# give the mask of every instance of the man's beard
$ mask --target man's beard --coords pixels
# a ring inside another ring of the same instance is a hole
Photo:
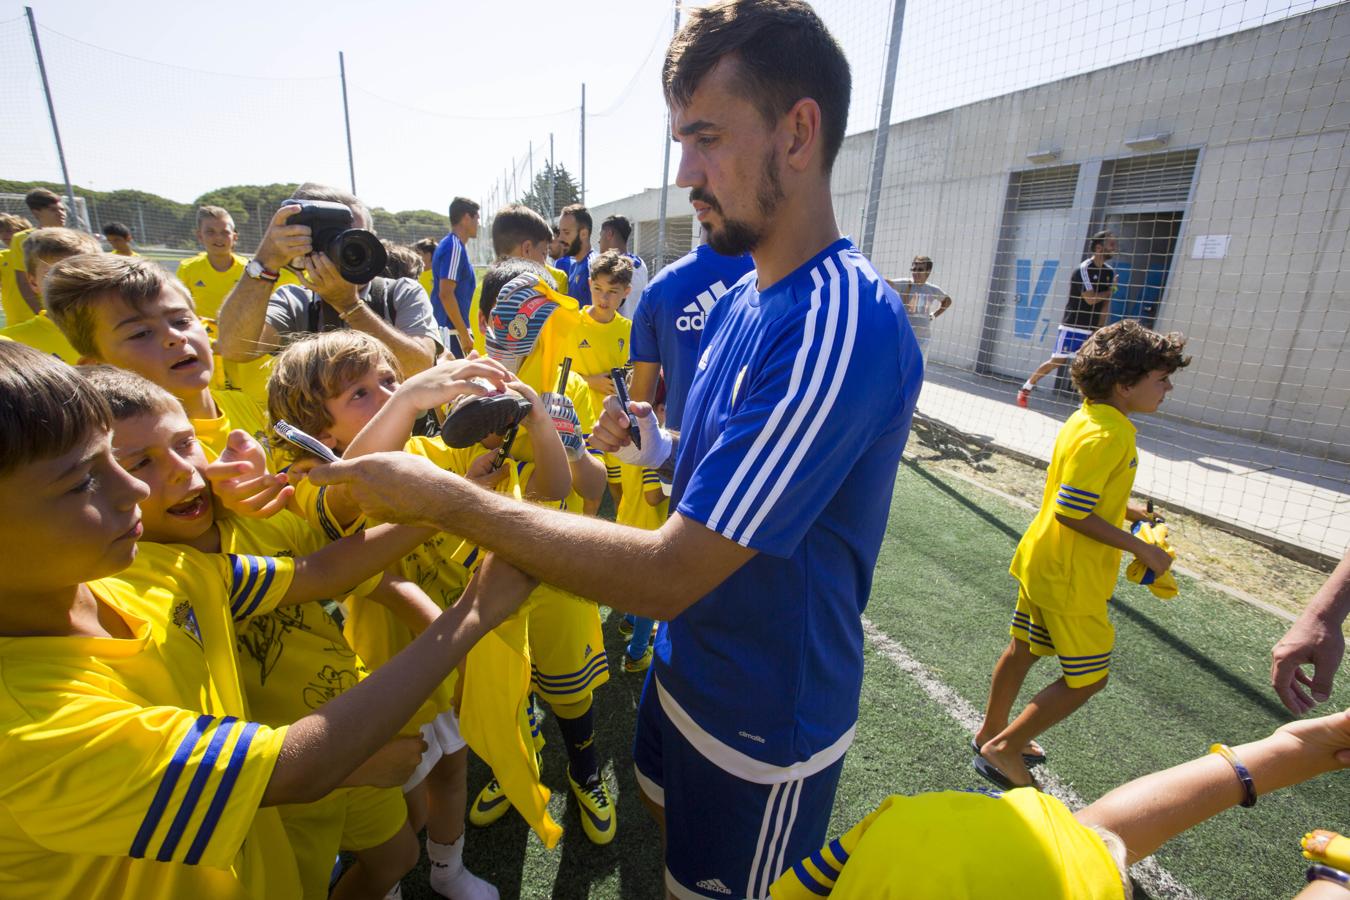
[[[583,245],[579,233],[568,246],[567,251],[567,255],[575,257],[581,252]]]
[[[704,223],[703,232],[707,242],[715,252],[727,256],[737,256],[754,251],[763,239],[767,223],[777,211],[784,197],[781,181],[777,172],[777,155],[766,156],[760,175],[760,179],[756,189],[756,204],[760,222],[754,223],[725,216],[720,204],[715,197],[698,188],[691,190],[690,199],[708,204],[714,212],[722,216],[722,224],[716,231]]]

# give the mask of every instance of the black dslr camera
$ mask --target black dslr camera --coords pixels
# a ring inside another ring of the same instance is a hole
[[[308,226],[312,231],[312,244],[314,251],[326,254],[338,268],[343,280],[354,284],[367,284],[384,271],[387,264],[387,254],[379,239],[370,231],[352,228],[353,218],[351,210],[343,204],[334,202],[290,199],[282,205],[298,205],[301,209],[289,219],[287,224]]]

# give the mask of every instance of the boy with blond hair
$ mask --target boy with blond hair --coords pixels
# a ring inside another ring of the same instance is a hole
[[[1149,518],[1149,512],[1128,502],[1137,468],[1134,415],[1154,413],[1171,390],[1170,374],[1188,365],[1182,335],[1154,333],[1132,320],[1123,320],[1094,333],[1078,351],[1070,372],[1085,402],[1064,424],[1056,439],[1039,512],[1018,545],[1009,571],[1018,581],[1018,596],[1010,628],[1011,640],[994,668],[984,721],[973,740],[975,769],[1005,789],[1035,784],[1027,766],[1044,760],[1044,753],[1033,741],[1038,735],[1069,716],[1106,685],[1115,635],[1106,609],[1117,579],[1122,552],[1129,551],[1160,576],[1173,564],[1169,553],[1121,528],[1124,522]],[[1033,664],[1042,656],[1058,656],[1063,675],[1037,694],[1010,725],[1011,708]]]
[[[43,291],[41,285],[52,265],[66,258],[81,254],[102,252],[98,242],[89,234],[62,227],[36,229],[30,232],[23,246],[24,270],[19,277],[25,278],[41,304]],[[75,364],[80,357],[43,308],[37,315],[4,329],[0,334],[14,340],[55,356],[70,364]]]
[[[0,894],[13,899],[81,895],[99,900],[126,896],[242,898],[300,896],[300,885],[286,835],[272,806],[316,801],[343,784],[385,784],[406,765],[384,745],[476,640],[512,611],[494,588],[515,577],[506,568],[492,568],[456,608],[441,615],[397,661],[290,725],[274,728],[249,719],[234,655],[234,622],[299,599],[325,596],[361,579],[351,564],[374,547],[376,536],[358,538],[361,551],[335,546],[323,561],[201,553],[191,548],[137,544],[144,527],[138,506],[150,492],[118,463],[111,448],[109,406],[77,371],[11,341],[0,347],[0,503],[9,514],[0,523],[0,563],[8,574],[0,592],[0,763],[8,776],[0,787]]]
[[[209,337],[186,288],[152,261],[100,253],[71,257],[53,266],[45,283],[47,306],[52,318],[84,362],[103,362],[134,371],[168,391],[181,402],[212,461],[224,451],[230,430],[243,429],[265,443],[266,425],[262,408],[244,392],[212,386],[215,366]]]

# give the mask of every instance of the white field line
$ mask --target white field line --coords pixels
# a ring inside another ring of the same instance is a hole
[[[973,736],[982,724],[983,717],[977,710],[914,657],[901,645],[878,628],[871,620],[864,616],[862,622],[864,632],[875,648],[918,684],[925,694],[942,708],[964,731]],[[1199,896],[1160,865],[1151,855],[1130,868],[1133,878],[1153,898],[1175,900],[1199,900]],[[1072,810],[1082,809],[1087,802],[1044,765],[1036,770],[1036,776],[1043,790],[1055,797]]]

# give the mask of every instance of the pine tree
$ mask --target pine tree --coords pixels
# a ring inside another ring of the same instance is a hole
[[[580,201],[580,192],[579,185],[563,164],[555,166],[546,162],[542,171],[536,174],[531,188],[519,202],[537,211],[546,219],[554,221],[564,207]],[[552,200],[550,204],[550,187],[553,187]]]

